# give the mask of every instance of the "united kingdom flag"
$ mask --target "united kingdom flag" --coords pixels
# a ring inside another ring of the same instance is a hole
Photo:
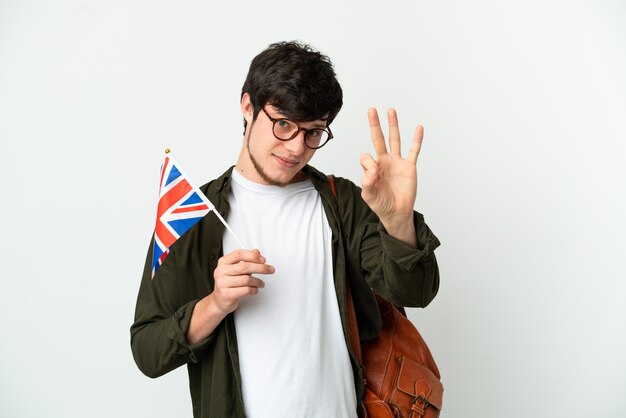
[[[152,279],[166,257],[173,243],[196,223],[211,211],[215,209],[213,205],[199,189],[193,183],[167,149],[164,162],[161,169],[158,207],[154,238],[152,270]]]

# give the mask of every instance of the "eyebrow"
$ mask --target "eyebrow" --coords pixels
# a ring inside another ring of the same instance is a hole
[[[279,110],[275,106],[271,105],[273,113],[277,114],[277,116],[272,116],[272,118],[277,119],[281,119],[288,120],[297,124],[308,123],[310,122],[308,121],[297,121],[291,118],[287,117]],[[325,122],[319,122],[321,123],[316,123],[310,128],[305,128],[308,130],[323,129],[327,129],[329,125]],[[324,119],[319,119],[322,120]]]

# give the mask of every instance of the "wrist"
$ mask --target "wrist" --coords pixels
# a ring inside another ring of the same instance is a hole
[[[200,301],[203,314],[206,318],[217,319],[221,320],[225,318],[231,311],[222,307],[218,302],[215,297],[215,293],[211,293]]]
[[[388,235],[401,241],[412,248],[417,248],[417,242],[413,218],[413,214],[412,212],[408,214],[397,215],[390,217],[380,218],[380,221],[384,227]]]
[[[188,343],[192,345],[199,343],[213,333],[215,329],[227,314],[221,310],[210,293],[209,295],[198,301],[193,310],[189,328],[186,335]]]

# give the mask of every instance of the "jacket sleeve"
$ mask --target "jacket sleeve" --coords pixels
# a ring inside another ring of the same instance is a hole
[[[177,254],[174,246],[155,276],[151,278],[152,242],[146,261],[137,300],[134,323],[131,327],[131,346],[134,359],[140,370],[149,377],[158,377],[188,362],[197,362],[203,353],[211,343],[212,337],[193,347],[186,342],[186,334],[188,329],[193,308],[199,299],[193,299],[187,292],[181,291],[180,278],[175,276],[182,273],[176,268]]]
[[[417,241],[417,250],[388,234],[378,218],[361,198],[361,189],[352,183],[351,190],[343,192],[350,195],[348,203],[350,209],[343,219],[348,225],[348,245],[352,249],[351,253],[358,252],[360,270],[369,287],[377,294],[398,306],[411,307],[426,307],[434,298],[439,288],[439,271],[434,251],[440,245],[439,241],[426,224],[422,215],[414,211],[413,218]]]
[[[433,300],[437,293],[439,285],[439,271],[434,251],[440,244],[438,239],[429,229],[420,213],[414,212],[414,223],[417,233],[418,248],[415,249],[388,235],[381,223],[366,223],[363,228],[361,254],[363,270],[368,273],[366,280],[375,292],[396,305],[408,307],[425,307]]]

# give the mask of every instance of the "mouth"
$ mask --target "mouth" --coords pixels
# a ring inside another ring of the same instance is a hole
[[[300,161],[290,159],[288,158],[281,157],[277,155],[274,155],[274,156],[276,160],[280,165],[288,168],[292,168],[298,165]]]

